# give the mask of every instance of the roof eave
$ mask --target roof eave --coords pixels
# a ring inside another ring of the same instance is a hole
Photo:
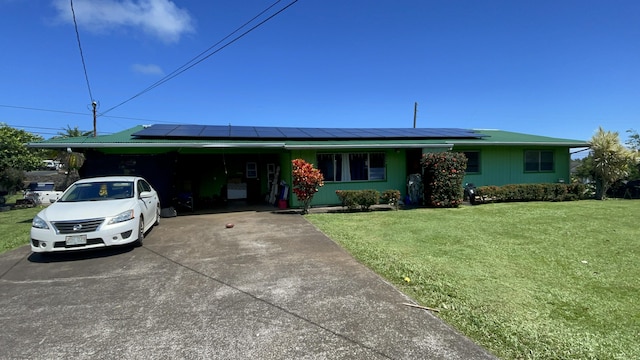
[[[176,147],[177,148],[282,148],[286,145],[283,143],[57,143],[53,144],[49,143],[28,143],[27,147],[52,149],[57,148],[80,148],[84,149],[89,148],[170,148]]]
[[[471,141],[458,141],[450,143],[453,145],[470,145],[493,146],[502,146],[506,145],[515,146],[560,146],[564,147],[575,148],[590,147],[590,143],[583,143],[565,142],[567,143],[559,142],[520,142],[509,142],[501,141],[493,142]]]
[[[313,144],[288,144],[283,147],[286,149],[296,150],[313,149],[343,149],[386,148],[384,149],[392,148],[396,149],[405,148],[445,148],[451,150],[454,145],[445,143],[439,144],[408,144],[404,143],[400,144],[396,143],[391,143],[387,144],[329,144],[325,145]]]

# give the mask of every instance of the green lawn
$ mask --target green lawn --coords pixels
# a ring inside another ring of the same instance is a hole
[[[38,206],[33,208],[12,210],[0,212],[0,253],[4,252],[29,243],[29,233],[31,226],[32,218],[43,208]]]
[[[453,209],[422,209],[357,213],[307,214],[307,219],[340,244],[357,259],[397,286],[422,305],[440,309],[438,316],[503,359],[640,359],[640,200],[609,200],[554,203],[548,202],[491,204]]]

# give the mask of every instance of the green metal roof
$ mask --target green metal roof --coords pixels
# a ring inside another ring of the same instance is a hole
[[[108,148],[165,147],[218,148],[271,148],[294,149],[325,149],[348,148],[412,148],[443,147],[448,148],[461,145],[480,145],[487,146],[524,145],[582,147],[589,147],[588,143],[584,141],[541,136],[497,130],[472,130],[485,137],[474,139],[418,139],[404,140],[400,139],[346,140],[298,140],[276,139],[263,140],[257,139],[236,140],[224,139],[151,139],[134,137],[133,134],[144,129],[144,126],[137,126],[114,134],[84,137],[62,138],[55,138],[39,142],[29,143],[27,146],[41,148]]]
[[[585,141],[569,139],[548,137],[535,135],[497,130],[474,129],[474,131],[487,135],[485,138],[476,140],[472,139],[468,140],[464,139],[454,141],[455,145],[463,145],[467,144],[476,145],[480,144],[485,145],[551,145],[573,147],[588,147],[589,143]]]

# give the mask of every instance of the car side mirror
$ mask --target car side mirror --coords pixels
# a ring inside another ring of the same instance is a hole
[[[139,197],[142,198],[149,198],[153,196],[152,192],[148,191],[143,191],[142,193],[141,191]]]

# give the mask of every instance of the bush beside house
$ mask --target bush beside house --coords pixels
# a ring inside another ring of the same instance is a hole
[[[581,183],[565,184],[556,183],[558,184],[518,184],[499,186],[482,186],[477,188],[477,196],[480,202],[516,202],[539,201],[560,201],[581,200],[589,197],[586,185]]]
[[[365,211],[369,210],[371,206],[379,204],[381,199],[385,203],[392,206],[397,210],[399,206],[399,201],[401,197],[401,194],[399,190],[385,190],[381,195],[379,191],[370,189],[366,190],[336,190],[336,194],[340,201],[342,206],[350,210],[354,210],[358,209]]]
[[[398,210],[399,206],[399,202],[401,197],[401,194],[399,190],[385,190],[382,194],[381,199],[386,203],[393,206],[395,210]]]
[[[308,213],[312,199],[316,192],[318,192],[320,187],[324,186],[324,178],[322,173],[311,164],[302,159],[293,159],[292,164],[293,190],[299,201],[303,203],[303,214]]]
[[[340,200],[342,205],[350,210],[354,210],[358,208],[358,207],[362,210],[369,210],[371,206],[379,204],[380,195],[379,191],[375,190],[336,190],[336,194]]]
[[[425,205],[433,207],[457,207],[463,202],[463,189],[462,185],[467,164],[467,158],[463,153],[453,152],[444,152],[440,153],[432,153],[424,154],[421,160],[421,164],[423,169],[424,193],[424,199]]]

